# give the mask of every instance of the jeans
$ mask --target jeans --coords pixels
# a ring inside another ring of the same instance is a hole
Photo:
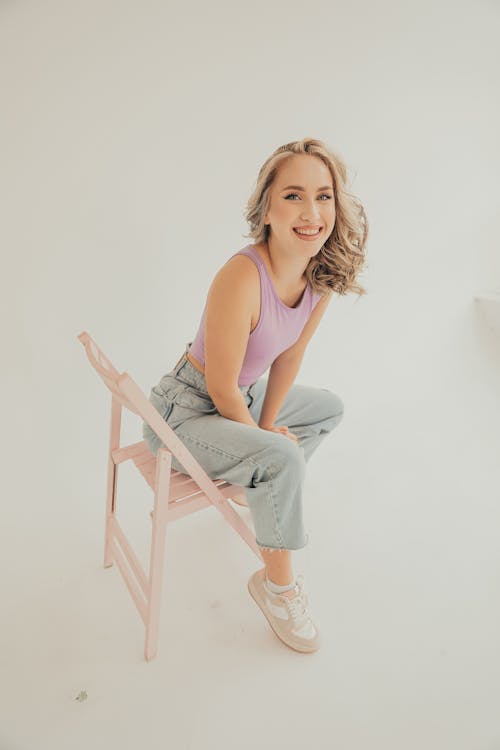
[[[222,479],[246,488],[246,498],[254,526],[257,545],[269,550],[278,549],[296,550],[304,547],[308,542],[303,523],[302,489],[307,461],[321,442],[341,421],[343,414],[343,401],[329,389],[293,384],[286,395],[275,421],[275,425],[286,425],[298,439],[297,443],[283,435],[223,417],[218,411],[208,392],[204,375],[196,369],[186,357],[191,342],[187,342],[184,353],[172,370],[163,376],[158,384],[152,388],[149,399],[163,418],[201,465],[211,479]],[[239,386],[253,419],[258,423],[268,379],[260,378],[250,386]],[[143,437],[155,457],[159,448],[165,446],[147,423],[143,421]],[[187,472],[172,453],[172,468],[183,473]]]

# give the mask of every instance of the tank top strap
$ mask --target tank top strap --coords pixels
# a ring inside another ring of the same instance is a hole
[[[254,259],[260,269],[266,272],[267,270],[263,261],[258,252],[254,249],[252,245],[249,245],[239,251],[232,256],[233,257],[236,255],[244,255],[249,256]]]

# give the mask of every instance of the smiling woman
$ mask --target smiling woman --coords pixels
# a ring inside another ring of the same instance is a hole
[[[343,401],[329,389],[294,383],[305,351],[336,291],[340,296],[349,292],[366,293],[355,281],[363,262],[368,226],[362,205],[346,191],[344,163],[319,140],[305,139],[280,147],[263,163],[246,214],[253,240],[231,256],[218,271],[211,283],[196,335],[177,362],[151,391],[150,400],[212,479],[220,478],[246,488],[246,498],[265,566],[249,577],[248,590],[278,637],[289,647],[304,652],[316,651],[320,645],[319,631],[309,615],[301,576],[294,578],[290,553],[307,545],[308,537],[304,529],[302,492],[307,460],[343,418]],[[154,455],[162,443],[145,422],[143,435]],[[183,468],[173,456],[171,465],[181,472]],[[269,368],[268,379],[262,377]]]
[[[347,171],[344,161],[321,141],[310,138],[282,145],[266,160],[259,171],[256,186],[247,204],[246,218],[251,228],[249,236],[258,244],[278,247],[289,241],[290,233],[300,243],[312,248],[308,256],[304,273],[315,292],[335,291],[341,296],[353,291],[361,296],[367,292],[356,280],[366,261],[365,252],[369,226],[364,208],[358,199],[349,192],[347,184]],[[289,265],[290,258],[279,258],[277,250],[269,251],[282,277],[294,275]],[[300,235],[296,229],[310,230],[319,229],[317,234]]]

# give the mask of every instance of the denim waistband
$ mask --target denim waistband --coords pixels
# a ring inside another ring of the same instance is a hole
[[[195,387],[202,392],[209,395],[204,374],[197,370],[187,357],[188,352],[192,342],[187,342],[185,350],[183,354],[169,374],[175,377],[179,380]],[[244,394],[249,392],[253,384],[244,386],[238,386],[239,390]]]

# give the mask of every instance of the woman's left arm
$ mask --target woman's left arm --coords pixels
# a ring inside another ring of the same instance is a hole
[[[272,427],[288,391],[293,383],[298,372],[307,346],[321,319],[334,293],[330,292],[318,301],[296,342],[276,358],[270,368],[266,390],[258,426],[265,429]]]
[[[287,393],[296,377],[301,365],[303,354],[299,352],[284,359],[281,355],[275,359],[270,368],[265,395],[258,424],[260,428],[267,429],[272,427]]]

